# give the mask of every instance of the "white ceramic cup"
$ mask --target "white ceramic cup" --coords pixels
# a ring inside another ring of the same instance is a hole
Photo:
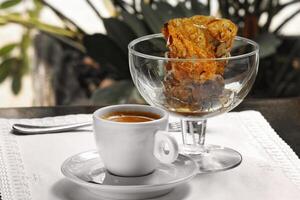
[[[168,123],[168,113],[161,109],[150,106],[142,105],[126,104],[124,105],[117,105],[101,108],[95,111],[93,115],[93,122],[95,138],[99,153],[108,171],[116,175],[123,176],[140,176],[148,174],[154,171],[159,162],[166,163],[170,163],[177,159],[178,153],[178,145],[176,141],[166,130]],[[129,111],[148,112],[156,114],[162,117],[152,121],[132,123],[110,121],[101,117],[114,112],[119,112],[122,111]],[[166,151],[166,146],[168,147]]]

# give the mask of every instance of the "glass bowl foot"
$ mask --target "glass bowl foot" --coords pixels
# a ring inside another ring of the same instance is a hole
[[[242,156],[240,153],[233,149],[216,145],[205,145],[204,147],[200,146],[190,145],[184,145],[183,152],[181,153],[189,155],[191,157],[198,163],[199,167],[199,173],[206,173],[222,171],[228,170],[237,167],[242,161]]]

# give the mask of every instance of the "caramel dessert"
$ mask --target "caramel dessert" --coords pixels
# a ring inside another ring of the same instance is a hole
[[[167,55],[169,58],[180,59],[191,59],[186,61],[178,60],[173,60],[168,62],[165,67],[167,71],[166,76],[164,81],[166,101],[168,107],[175,112],[189,113],[200,112],[204,110],[208,110],[209,104],[219,101],[220,97],[224,92],[224,81],[223,76],[226,65],[226,61],[222,60],[217,61],[212,59],[226,57],[230,56],[230,51],[232,47],[234,39],[237,33],[237,26],[229,20],[225,19],[221,19],[209,16],[199,16],[188,18],[184,18],[172,19],[164,25],[162,32],[166,40],[169,51]]]

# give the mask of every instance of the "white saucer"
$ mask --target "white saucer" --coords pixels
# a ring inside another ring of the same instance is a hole
[[[139,177],[121,177],[110,174],[106,170],[97,151],[93,149],[93,151],[84,152],[73,156],[69,158],[62,164],[61,171],[70,180],[86,188],[93,193],[100,196],[113,199],[129,199],[133,200],[151,198],[157,197],[168,193],[175,187],[188,181],[197,174],[198,170],[197,164],[190,158],[183,155],[179,155],[176,161],[171,164],[160,164],[156,170],[151,174]]]

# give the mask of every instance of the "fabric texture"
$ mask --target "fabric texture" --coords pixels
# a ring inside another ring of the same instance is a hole
[[[232,112],[208,120],[206,138],[207,144],[216,144],[233,148],[241,153],[243,157],[243,163],[236,168],[223,172],[198,175],[188,183],[177,188],[169,194],[158,199],[170,200],[219,199],[300,199],[300,160],[290,147],[279,137],[260,113],[255,111],[245,111],[241,112]],[[50,200],[63,199],[67,200],[98,199],[83,188],[67,180],[60,171],[61,164],[69,157],[80,152],[96,149],[93,133],[91,127],[70,132],[62,133],[24,136],[11,134],[11,126],[15,123],[22,123],[44,125],[53,125],[91,121],[91,115],[84,115],[80,114],[36,119],[0,119],[0,192],[3,200],[37,200],[41,199]],[[176,139],[181,143],[181,134],[173,132]],[[171,118],[170,121],[176,121],[179,119]]]

